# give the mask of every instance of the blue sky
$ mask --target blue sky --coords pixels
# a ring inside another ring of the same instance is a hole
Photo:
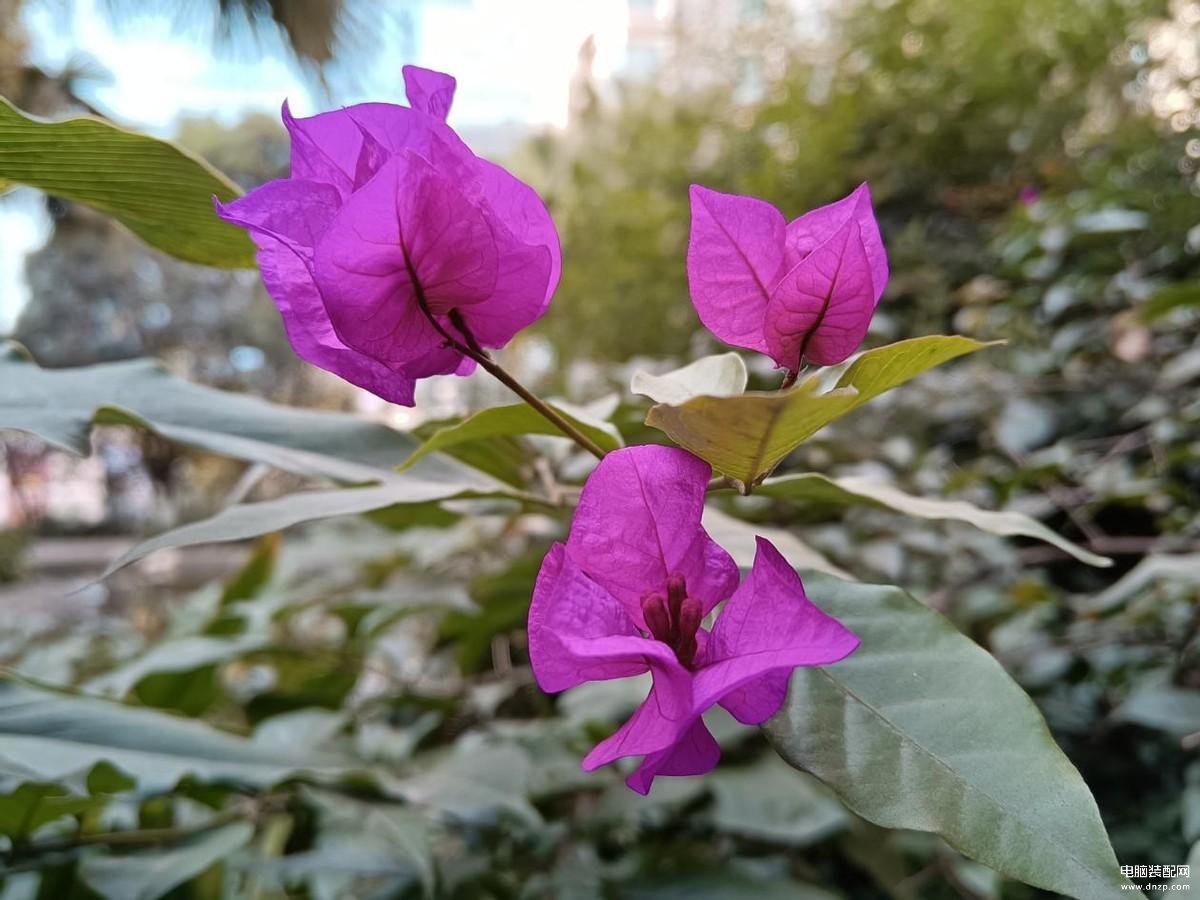
[[[568,82],[575,67],[578,48],[589,34],[596,34],[600,52],[596,61],[599,75],[619,67],[627,25],[628,0],[360,0],[359,8],[380,13],[369,24],[373,52],[355,74],[353,89],[336,78],[333,97],[322,96],[273,36],[214,51],[209,33],[160,12],[128,15],[115,28],[101,11],[103,0],[33,0],[26,5],[25,23],[31,39],[30,61],[54,72],[83,57],[96,61],[109,77],[85,84],[81,92],[101,110],[123,124],[169,138],[180,114],[208,114],[233,122],[246,110],[277,112],[285,96],[297,114],[309,114],[321,108],[372,99],[403,102],[400,67],[409,61],[455,74],[459,84],[450,124],[464,129],[515,121],[532,125],[562,125],[566,119]],[[23,255],[43,243],[49,231],[35,196],[20,190],[0,204],[0,334],[11,327],[27,295],[22,274]]]

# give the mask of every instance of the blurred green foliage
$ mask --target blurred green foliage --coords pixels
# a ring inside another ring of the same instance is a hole
[[[1141,243],[1145,257],[1167,245],[1177,255],[1195,205],[1188,174],[1179,170],[1187,137],[1131,107],[1126,86],[1139,84],[1140,24],[1166,12],[1163,2],[1076,2],[1072,0],[1008,0],[980,5],[927,0],[841,4],[829,43],[795,47],[792,29],[768,22],[734,39],[741,55],[773,62],[756,103],[739,102],[742,85],[696,78],[703,88],[627,84],[616,104],[594,96],[565,138],[543,137],[528,148],[529,168],[548,197],[564,242],[564,280],[542,329],[572,355],[622,359],[641,354],[684,353],[699,324],[686,300],[685,262],[689,183],[766,198],[792,218],[869,180],[887,239],[894,274],[882,309],[901,321],[896,338],[948,329],[957,301],[953,293],[972,278],[998,268],[995,243],[1011,231],[1023,188],[1098,206],[1114,203],[1155,213],[1151,233]],[[702,73],[703,58],[689,58],[687,45],[673,63]]]
[[[1197,37],[1200,6],[1133,0],[893,0],[840,4],[831,31],[800,47],[774,5],[717,49],[681,43],[660,86],[628,85],[618,102],[585,90],[571,131],[526,146],[523,159],[551,202],[564,242],[564,283],[540,329],[565,359],[596,358],[595,382],[623,388],[629,356],[688,358],[710,347],[686,298],[687,185],[762,195],[793,216],[870,179],[883,220],[894,274],[872,341],[951,331],[1009,344],[921,377],[811,437],[782,469],[871,478],[919,495],[1022,511],[1117,563],[1110,569],[1087,568],[1059,549],[943,523],[916,523],[877,503],[805,503],[783,497],[720,498],[724,511],[804,547],[863,580],[901,584],[995,656],[1033,698],[1095,797],[1121,863],[1200,864],[1200,464],[1200,245],[1194,72],[1172,55]],[[142,589],[95,617],[0,629],[4,664],[16,673],[129,705],[0,681],[0,729],[39,777],[0,768],[0,811],[19,815],[6,825],[4,897],[127,897],[134,888],[185,898],[602,898],[737,897],[1019,900],[1045,895],[969,861],[933,835],[870,826],[809,777],[782,766],[759,733],[722,722],[723,765],[704,779],[663,779],[648,799],[631,795],[614,771],[580,774],[579,756],[625,717],[644,689],[612,681],[550,699],[531,683],[523,627],[530,582],[548,540],[562,535],[568,513],[491,500],[387,509],[260,542],[237,573],[166,603]],[[538,458],[511,475],[536,489],[570,492],[580,470],[538,436],[505,437]],[[208,151],[249,179],[275,157],[265,124],[262,144]],[[627,442],[663,439],[642,425],[647,405],[627,396],[615,415]],[[757,100],[724,73],[760,62]],[[138,840],[103,851],[86,839],[134,831]],[[295,758],[330,766],[319,779],[297,773]],[[209,126],[195,124],[184,138],[203,146]],[[28,736],[56,740],[51,756]],[[172,876],[145,886],[146,872]]]

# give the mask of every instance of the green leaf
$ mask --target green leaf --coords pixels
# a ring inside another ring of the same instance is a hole
[[[156,900],[178,886],[203,873],[249,843],[256,830],[247,822],[235,822],[200,834],[176,845],[117,855],[88,855],[78,866],[78,876],[90,887],[108,900]]]
[[[771,541],[781,553],[794,567],[822,572],[847,580],[854,580],[852,576],[834,564],[818,551],[806,544],[789,531],[776,527],[746,522],[706,505],[703,514],[702,524],[714,540],[728,551],[740,568],[749,569],[752,565],[756,550],[756,537],[761,536]]]
[[[1200,690],[1193,690],[1163,684],[1144,687],[1132,694],[1115,712],[1115,717],[1120,720],[1130,722],[1179,736],[1200,733]]]
[[[314,708],[308,708],[280,714],[263,720],[255,729],[252,740],[261,747],[275,746],[286,750],[299,747],[315,749],[327,744],[343,729],[349,716],[348,712]]]
[[[146,428],[170,440],[239,459],[261,462],[299,474],[324,476],[350,482],[380,481],[413,450],[412,438],[385,426],[345,414],[307,410],[270,403],[248,395],[226,392],[190,383],[173,376],[154,361],[140,360],[48,371],[34,364],[18,344],[0,345],[0,428],[30,432],[71,453],[86,454],[90,447],[89,435],[93,424],[128,424]],[[464,467],[431,459],[434,473],[457,471]]]
[[[861,638],[861,647],[846,660],[826,668],[796,669],[784,709],[765,726],[770,741],[786,761],[821,778],[856,813],[880,826],[936,833],[966,855],[1020,881],[1085,900],[1129,896],[1091,794],[1078,772],[1052,739],[1037,708],[994,659],[939,615],[897,588],[846,583],[815,574],[805,581],[809,596]]]
[[[84,118],[51,123],[30,117],[0,97],[0,179],[34,187],[56,196],[86,204],[113,216],[151,246],[186,261],[227,268],[248,268],[254,265],[253,245],[245,232],[217,218],[212,205],[214,195],[227,202],[241,193],[237,186],[198,157],[164,141],[120,128],[100,119]]]
[[[1171,284],[1157,291],[1143,303],[1136,307],[1138,316],[1144,323],[1151,323],[1162,318],[1178,308],[1193,306],[1200,306],[1200,282],[1188,281]]]
[[[659,404],[650,410],[645,423],[665,432],[678,444],[710,463],[715,470],[748,487],[760,481],[800,444],[826,425],[888,390],[937,365],[991,345],[960,336],[930,336],[896,343],[865,352],[849,366],[831,391],[818,393],[819,379],[815,376],[784,392],[750,392],[734,397],[698,396],[680,405]]]
[[[1094,616],[1108,612],[1124,604],[1132,598],[1153,592],[1159,584],[1168,589],[1186,590],[1188,586],[1200,585],[1200,554],[1151,554],[1145,557],[1113,584],[1100,593],[1077,603],[1077,611],[1085,615]]]
[[[26,837],[42,826],[64,816],[74,815],[99,805],[106,801],[102,798],[73,794],[61,785],[26,781],[7,794],[0,793],[0,835],[18,838]]]
[[[302,874],[317,875],[325,871],[387,875],[421,882],[426,896],[433,896],[436,875],[433,857],[434,828],[428,817],[394,803],[369,803],[324,791],[307,789],[303,792],[306,799],[315,806],[321,825],[314,849],[298,861],[294,856],[284,858],[285,871],[291,875]]]
[[[689,364],[661,375],[655,375],[642,371],[635,372],[631,381],[630,389],[632,393],[645,396],[657,403],[680,405],[695,397],[704,395],[720,397],[741,395],[745,390],[749,376],[745,364],[739,354],[730,352],[722,354],[703,357]]]
[[[503,571],[478,577],[471,583],[469,592],[476,605],[474,609],[450,611],[441,621],[438,632],[439,644],[453,645],[460,666],[465,673],[477,673],[490,664],[493,642],[497,635],[523,628],[527,620],[531,590],[545,554],[545,547],[539,547],[533,552],[516,559]]]
[[[837,900],[841,896],[825,889],[776,876],[770,880],[756,879],[730,871],[726,868],[718,870],[697,870],[693,866],[687,873],[668,878],[642,878],[631,884],[617,887],[615,895],[620,900],[725,900],[751,897],[757,900]]]
[[[281,541],[278,533],[269,533],[259,540],[240,571],[224,585],[219,605],[224,606],[254,598],[269,583],[277,563]]]
[[[439,428],[407,458],[403,468],[408,469],[430,453],[497,438],[534,434],[564,437],[561,431],[527,404],[519,403],[506,406],[492,407],[480,411],[459,422]],[[587,415],[579,409],[560,403],[553,407],[572,424],[606,451],[622,447],[621,435],[611,424]]]
[[[159,671],[148,673],[134,687],[132,695],[142,705],[197,719],[210,709],[222,696],[222,687],[219,681],[219,672],[215,663],[187,671]]]
[[[0,774],[44,782],[59,781],[103,761],[137,777],[140,787],[149,791],[169,789],[186,774],[210,780],[227,780],[256,785],[268,785],[301,771],[336,771],[340,760],[324,756],[292,757],[276,748],[262,748],[247,740],[194,721],[110,701],[54,691],[10,678],[0,679]]]
[[[86,788],[90,794],[115,794],[134,789],[136,785],[136,780],[107,762],[101,761],[94,766],[86,778]]]
[[[456,819],[473,823],[492,823],[502,814],[514,816],[531,826],[540,825],[541,817],[529,803],[527,797],[532,761],[526,753],[514,745],[457,747],[441,758],[428,770],[392,782],[387,786],[390,792],[412,803],[424,804],[443,811]]]
[[[909,495],[891,486],[859,477],[830,478],[816,473],[805,473],[764,480],[755,490],[756,494],[828,506],[868,505],[892,510],[921,519],[963,521],[987,532],[1003,536],[1027,536],[1050,543],[1089,565],[1104,567],[1113,565],[1110,559],[1093,553],[1062,537],[1041,523],[1019,512],[986,510],[963,501],[931,499]]]
[[[715,797],[712,819],[717,829],[755,839],[795,846],[809,846],[844,828],[851,821],[842,804],[832,797],[822,785],[810,776],[790,769],[776,758],[769,755],[753,766],[719,768],[706,779]]]
[[[1200,840],[1192,845],[1187,857],[1188,875],[1179,874],[1169,883],[1173,886],[1178,885],[1175,889],[1181,891],[1189,891],[1193,888],[1200,888]]]
[[[106,805],[111,795],[134,789],[136,782],[111,764],[101,761],[93,766],[84,779],[85,794],[73,792],[67,785],[32,781],[26,781],[7,793],[0,793],[0,835],[19,838],[31,835],[44,825],[65,816],[71,816]]]
[[[247,539],[284,529],[297,524],[338,516],[360,514],[395,506],[412,504],[417,515],[424,515],[424,505],[431,501],[471,497],[516,497],[502,485],[481,476],[474,482],[448,482],[428,481],[405,473],[389,477],[387,481],[378,486],[321,491],[302,491],[273,500],[231,506],[209,518],[184,525],[139,543],[112,562],[100,578],[105,578],[121,568],[158,550]]]
[[[187,673],[237,658],[268,643],[267,635],[246,635],[230,638],[223,638],[195,635],[161,642],[153,645],[144,653],[131,659],[114,669],[96,677],[86,683],[85,690],[89,693],[122,699],[140,682],[151,675],[167,673]]]
[[[528,443],[518,436],[498,437],[456,444],[444,448],[443,454],[469,467],[476,469],[515,487],[520,487],[528,483],[534,472],[530,464],[534,456]],[[416,438],[425,439],[449,423],[443,422],[428,422],[413,433]]]

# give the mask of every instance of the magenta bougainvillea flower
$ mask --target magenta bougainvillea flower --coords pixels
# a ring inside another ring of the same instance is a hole
[[[499,348],[545,312],[560,275],[560,248],[554,224],[536,193],[505,170],[475,155],[445,123],[456,85],[449,75],[405,66],[404,75],[410,107],[370,102],[302,119],[292,118],[285,103],[283,117],[291,138],[291,177],[268,183],[217,210],[222,217],[248,229],[256,244],[263,279],[282,316],[289,339],[299,356],[391,401],[412,406],[415,380],[434,374],[470,372],[476,363],[448,343],[448,337],[465,347]]]
[[[717,765],[719,748],[700,716],[717,703],[743,723],[759,724],[779,711],[794,667],[832,664],[854,651],[859,639],[807,599],[800,578],[770,542],[759,537],[753,568],[740,584],[736,563],[702,528],[701,517],[710,466],[682,450],[648,444],[609,453],[586,481],[567,542],[552,545],[537,577],[528,620],[529,654],[540,688],[554,693],[588,682],[652,673],[653,687],[631,719],[584,757],[583,768],[588,772],[626,756],[644,757],[626,784],[645,795],[657,775],[687,775],[704,773]],[[710,632],[701,623],[722,600],[726,601]]]
[[[692,224],[687,259],[689,287],[694,305],[704,325],[723,342],[769,354],[779,367],[795,373],[805,362],[828,366],[843,361],[861,344],[888,279],[888,261],[865,183],[843,199],[811,211],[789,223],[775,207],[757,198],[721,193],[694,184],[691,189]]]

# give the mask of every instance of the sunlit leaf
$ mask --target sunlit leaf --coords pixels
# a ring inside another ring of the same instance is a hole
[[[909,495],[889,485],[858,477],[831,478],[815,473],[804,473],[767,479],[754,490],[756,494],[827,506],[843,506],[866,505],[884,508],[922,519],[962,521],[988,532],[1004,536],[1024,536],[1038,539],[1058,547],[1081,561],[1094,566],[1111,566],[1111,560],[1091,552],[1064,538],[1036,520],[1020,512],[986,510],[961,500],[940,500]]]
[[[990,345],[962,336],[929,336],[895,343],[864,353],[849,366],[831,391],[821,393],[815,376],[784,392],[750,392],[734,397],[696,397],[680,405],[659,404],[650,410],[645,422],[667,433],[677,443],[710,463],[715,470],[749,487],[771,472],[793,450],[818,430],[882,393],[937,365]]]
[[[52,122],[31,118],[0,97],[0,179],[34,187],[56,196],[83,203],[113,216],[150,245],[183,260],[226,268],[246,268],[254,266],[253,246],[245,233],[216,217],[211,199],[215,195],[225,202],[239,195],[239,188],[204,161],[170,143],[118,127],[108,122],[91,117]]]
[[[744,393],[748,379],[748,375],[745,364],[740,355],[733,352],[707,356],[659,376],[642,371],[635,372],[630,383],[630,392],[645,396],[657,403],[680,405],[697,396],[735,396]]]
[[[704,510],[702,522],[705,528],[717,543],[726,549],[740,567],[747,569],[752,565],[756,550],[755,537],[761,536],[771,541],[785,558],[796,568],[823,572],[847,580],[853,580],[853,576],[831,562],[822,554],[799,539],[796,535],[784,529],[747,522],[707,505]]]
[[[314,708],[297,710],[265,719],[254,729],[253,742],[264,747],[276,747],[288,751],[299,748],[316,749],[327,743],[345,726],[348,716],[346,712]]]
[[[897,588],[851,584],[816,575],[806,581],[807,595],[861,638],[862,644],[848,659],[827,668],[795,670],[785,707],[765,726],[769,739],[786,761],[821,778],[854,812],[881,826],[937,833],[966,855],[1020,881],[1086,900],[1127,895],[1094,800],[1076,769],[1053,741],[1038,710],[995,659],[955,629],[947,620]]]

